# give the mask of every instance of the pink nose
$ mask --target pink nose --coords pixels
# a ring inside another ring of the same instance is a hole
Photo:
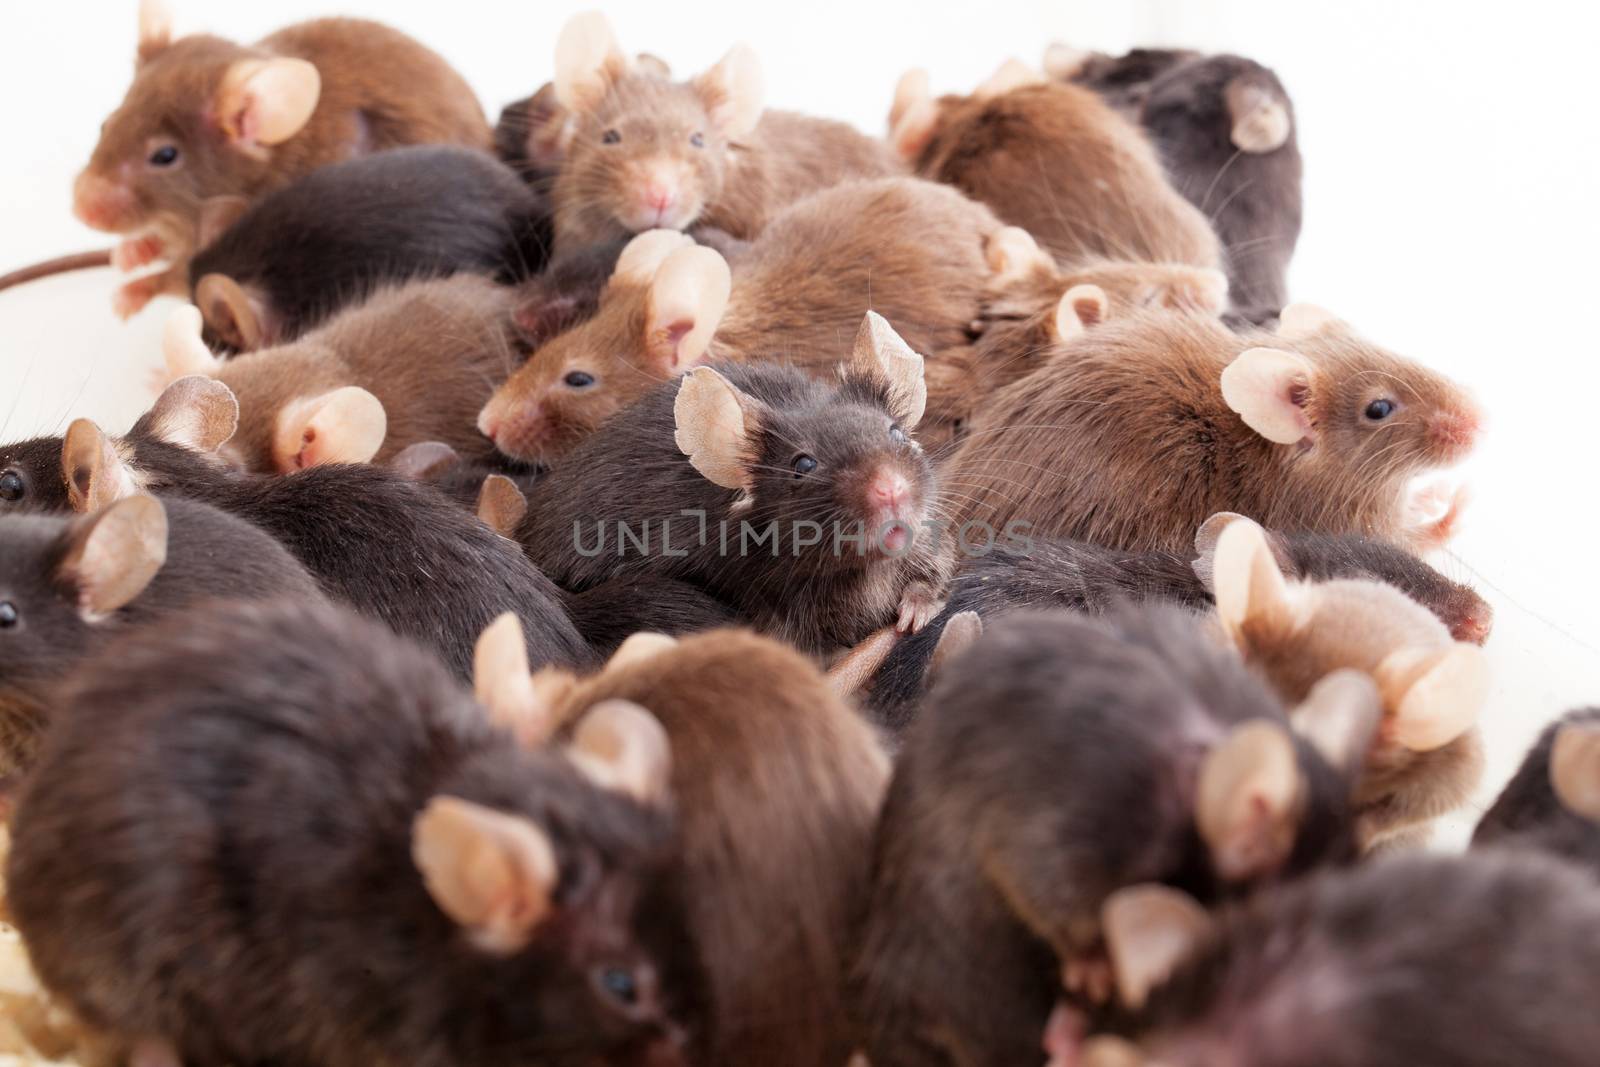
[[[1480,415],[1470,407],[1458,410],[1442,412],[1434,416],[1429,423],[1429,433],[1439,445],[1457,452],[1464,452],[1472,447],[1480,429]]]
[[[869,499],[877,506],[898,511],[910,502],[911,486],[903,475],[892,471],[879,471],[870,482],[868,488]]]
[[[131,193],[123,186],[86,171],[80,174],[74,185],[73,209],[76,216],[87,225],[100,231],[115,232],[123,228],[123,219],[134,202]]]
[[[541,406],[534,404],[514,408],[507,412],[493,412],[487,409],[480,415],[479,430],[493,442],[500,452],[515,459],[535,459],[547,434],[548,426]]]
[[[676,198],[676,189],[669,184],[657,181],[653,181],[646,186],[644,192],[644,200],[647,206],[658,212],[664,212],[672,206]]]

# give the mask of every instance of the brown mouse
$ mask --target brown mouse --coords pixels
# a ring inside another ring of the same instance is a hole
[[[944,514],[931,464],[912,436],[925,404],[921,358],[901,341],[881,317],[868,313],[839,377],[822,382],[777,361],[702,367],[658,387],[627,412],[584,440],[533,486],[519,540],[538,567],[572,593],[627,574],[685,581],[733,609],[740,622],[821,655],[854,644],[882,625],[918,630],[938,611],[955,551],[955,536],[939,526]]]
[[[975,429],[944,468],[944,475],[969,501],[964,517],[1002,528],[1008,521],[1026,521],[1036,536],[1066,536],[1116,548],[1185,551],[1200,523],[1221,510],[1247,514],[1273,530],[1365,534],[1423,552],[1448,541],[1460,516],[1460,495],[1442,517],[1419,516],[1408,484],[1419,474],[1450,466],[1470,453],[1483,417],[1467,392],[1446,377],[1369,343],[1324,310],[1292,304],[1274,332],[1233,333],[1215,319],[1166,311],[1132,314],[1076,337],[1038,370],[992,397],[974,422]]]
[[[461,274],[449,278],[414,281],[379,288],[366,301],[345,310],[292,343],[246,353],[224,362],[212,356],[201,339],[198,311],[187,307],[173,313],[165,338],[168,372],[173,378],[202,373],[228,385],[240,402],[239,429],[228,445],[229,455],[248,470],[287,472],[326,462],[385,462],[413,443],[441,441],[468,458],[488,458],[494,450],[474,430],[474,419],[487,398],[521,358],[512,316],[516,293],[479,275]]]
[[[106,120],[94,152],[74,185],[74,211],[81,220],[99,231],[127,235],[112,257],[114,265],[129,271],[162,259],[166,268],[131,281],[118,291],[114,304],[119,315],[130,316],[157,294],[187,292],[186,259],[195,247],[203,207],[215,198],[242,197],[250,201],[324,164],[386,148],[412,144],[451,143],[488,149],[491,134],[481,106],[469,86],[440,56],[400,32],[374,22],[352,19],[324,19],[294,24],[249,46],[202,34],[173,38],[170,17],[160,0],[141,0],[135,77],[121,104]]]
[[[808,193],[854,178],[878,177],[904,172],[886,145],[838,122],[764,109],[761,71],[755,54],[744,46],[735,47],[711,69],[686,82],[673,82],[657,65],[632,61],[620,48],[604,15],[592,11],[569,20],[555,46],[555,101],[568,115],[559,174],[552,187],[557,251],[657,228],[682,229],[699,220],[744,240],[756,235],[777,211]]]
[[[807,198],[780,214],[730,267],[719,254],[671,231],[652,231],[632,239],[604,292],[595,318],[540,347],[484,408],[479,427],[507,454],[527,461],[556,457],[650,389],[709,360],[782,359],[821,377],[834,377],[842,338],[851,335],[868,309],[885,317],[932,366],[971,341],[971,329],[996,287],[1038,273],[1053,273],[1054,265],[1025,235],[1020,241],[983,207],[950,188],[910,177],[841,184]],[[934,395],[929,411],[940,412],[947,401]],[[943,436],[931,422],[927,428],[934,443]]]
[[[792,1067],[841,1067],[853,1046],[844,1001],[844,973],[867,883],[871,836],[889,767],[870,729],[833,693],[815,665],[781,642],[726,628],[678,640],[642,632],[626,641],[599,674],[582,680],[551,670],[527,677],[515,635],[488,631],[480,645],[480,681],[500,675],[505,680],[479,689],[502,719],[528,723],[520,735],[535,744],[588,709],[621,699],[647,708],[664,729],[672,752],[670,792],[679,827],[678,878],[686,908],[686,935],[697,949],[707,981],[688,1062]],[[506,638],[506,655],[494,651],[495,636]]]
[[[44,986],[93,1026],[134,1041],[133,1064],[267,1063],[497,1065],[679,1065],[682,1034],[671,1008],[681,960],[668,875],[673,821],[659,802],[670,756],[658,724],[638,708],[613,702],[593,708],[564,751],[525,752],[425,650],[378,625],[324,604],[218,604],[128,637],[79,675],[17,812],[7,874],[10,905]]]
[[[1367,850],[1425,838],[1430,822],[1466,804],[1484,771],[1483,741],[1476,724],[1489,692],[1489,666],[1484,652],[1475,645],[1454,640],[1445,624],[1432,612],[1391,585],[1362,577],[1314,581],[1287,579],[1264,530],[1241,516],[1221,516],[1203,526],[1197,539],[1202,557],[1196,568],[1207,575],[1221,629],[1242,656],[1288,704],[1303,701],[1319,679],[1339,668],[1361,671],[1372,679],[1382,700],[1383,715],[1369,750],[1354,799],[1360,843]]]
[[[932,97],[925,71],[911,71],[900,80],[891,116],[892,142],[918,175],[952,184],[993,208],[1003,221],[1027,229],[1055,256],[1069,263],[1088,257],[1180,263],[1214,269],[1222,267],[1222,251],[1206,217],[1171,188],[1160,161],[1142,132],[1087,89],[1048,81],[1012,61],[970,96]]]

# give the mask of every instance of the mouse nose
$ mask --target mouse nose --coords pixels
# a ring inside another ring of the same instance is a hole
[[[477,427],[483,435],[490,439],[501,453],[516,459],[535,459],[546,435],[547,425],[541,404],[504,404],[491,400],[480,413]]]
[[[133,197],[126,187],[95,174],[85,171],[80,174],[74,183],[73,202],[74,215],[87,225],[103,232],[116,232],[121,229],[124,218],[133,205]]]
[[[911,498],[911,487],[909,482],[899,471],[880,469],[868,483],[868,500],[875,506],[898,514],[909,505]]]
[[[652,180],[646,184],[643,195],[645,205],[660,214],[670,209],[676,200],[676,190],[669,182],[658,180]]]
[[[1429,435],[1435,445],[1450,455],[1464,455],[1471,450],[1481,429],[1481,416],[1473,406],[1464,406],[1457,409],[1439,412],[1430,419],[1428,425]]]

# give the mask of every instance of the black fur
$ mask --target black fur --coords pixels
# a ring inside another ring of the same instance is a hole
[[[1555,737],[1562,726],[1573,723],[1600,724],[1600,706],[1573,711],[1545,729],[1514,776],[1479,823],[1473,838],[1473,847],[1517,845],[1528,846],[1572,860],[1600,876],[1600,825],[1567,809],[1555,793],[1550,779],[1550,759]]]

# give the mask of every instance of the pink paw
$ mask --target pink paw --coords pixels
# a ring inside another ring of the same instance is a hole
[[[1423,552],[1443,548],[1458,532],[1462,516],[1470,499],[1470,492],[1464,484],[1452,488],[1441,484],[1424,489],[1413,497],[1409,504],[1409,513],[1412,519],[1410,535],[1416,547]]]
[[[1108,958],[1101,951],[1070,957],[1062,965],[1062,979],[1064,988],[1071,993],[1097,1005],[1105,1004],[1110,1001],[1114,986],[1114,975]]]
[[[943,609],[945,602],[927,582],[917,581],[908,585],[902,595],[896,630],[902,633],[913,633],[921,630]]]
[[[116,269],[127,272],[152,263],[160,257],[164,250],[164,243],[159,236],[151,234],[124,240],[112,251],[112,264]]]

